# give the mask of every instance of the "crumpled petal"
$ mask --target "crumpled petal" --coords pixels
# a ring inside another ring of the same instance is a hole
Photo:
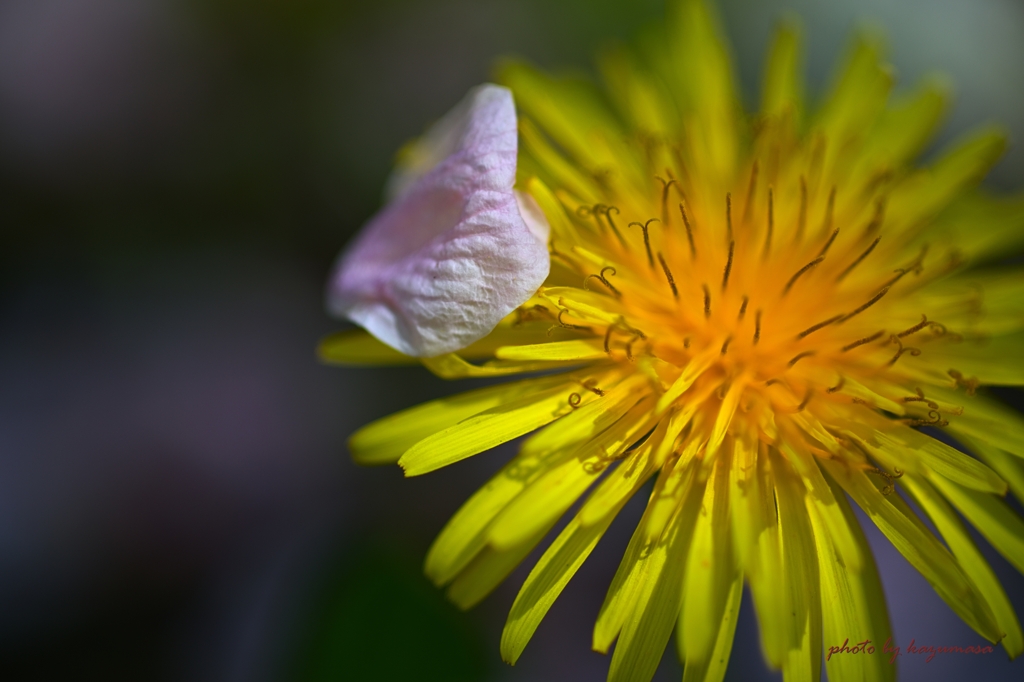
[[[533,200],[514,191],[517,151],[517,125],[511,91],[488,83],[472,90],[462,102],[405,152],[405,167],[394,174],[388,189],[394,200],[372,219],[338,260],[328,283],[327,306],[331,313],[351,319],[397,350],[417,357],[430,357],[458,350],[488,334],[499,321],[535,293],[548,275],[550,260],[547,248],[548,224]]]

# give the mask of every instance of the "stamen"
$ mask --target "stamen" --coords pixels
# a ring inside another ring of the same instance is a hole
[[[566,255],[556,250],[553,239],[549,244],[549,255],[552,257],[556,257],[560,259],[572,269],[576,269],[576,263]]]
[[[884,219],[886,204],[886,197],[879,197],[875,203],[875,211],[865,230],[864,236],[866,237],[876,232],[881,226]]]
[[[800,177],[800,205],[797,229],[795,235],[795,241],[801,241],[805,230],[808,205],[808,191],[806,177],[802,175]]]
[[[753,163],[751,173],[743,216],[743,224],[749,223],[751,217],[757,180],[759,172],[759,164],[756,159]]]
[[[894,474],[890,474],[881,469],[876,467],[877,468],[868,469],[866,473],[874,473],[883,477],[887,481],[887,485],[881,489],[881,493],[886,496],[893,493],[895,490],[895,484],[894,479],[902,477],[903,473],[900,469],[893,467]]]
[[[852,349],[876,340],[884,335],[885,331],[883,330],[868,337],[865,337],[859,340],[845,346],[840,350],[843,352],[847,352]]]
[[[859,314],[876,303],[890,291],[890,286],[885,286],[867,302],[850,313],[845,315],[841,321],[843,322]]]
[[[864,196],[870,196],[881,186],[893,178],[894,172],[892,168],[885,166],[873,172],[868,181],[865,185],[862,191]]]
[[[721,355],[725,355],[731,342],[733,339],[732,334],[726,338],[721,348]]]
[[[707,284],[703,284],[702,286],[704,294],[704,313],[707,319],[710,315],[710,307],[711,301],[710,292]]]
[[[670,217],[668,213],[667,204],[668,196],[670,187],[674,184],[677,184],[674,177],[667,181],[659,176],[654,176],[663,184],[662,193],[662,217],[661,221],[666,227],[670,226]]]
[[[812,143],[811,156],[809,164],[809,175],[812,182],[817,187],[818,183],[821,179],[821,174],[827,143],[827,139],[824,133],[819,132],[815,135]]]
[[[901,340],[894,334],[890,336],[890,341],[899,345],[899,350],[887,364],[887,366],[891,366],[905,353],[909,353],[913,356],[918,356],[921,354],[921,350],[913,347],[904,347]]]
[[[951,368],[948,373],[954,380],[957,387],[965,387],[967,396],[973,396],[980,385],[980,381],[976,378],[965,378],[963,374],[959,371]]]
[[[684,348],[688,349],[690,346],[691,340],[689,337],[685,337],[683,343]]]
[[[940,413],[935,410],[930,410],[928,414],[930,418],[926,419],[915,418],[899,420],[900,422],[912,427],[921,426],[933,426],[944,427],[949,425],[948,420],[942,419]]]
[[[798,354],[788,361],[787,366],[791,368],[800,360],[804,358],[816,355],[818,351],[811,350],[805,351]]]
[[[840,314],[814,325],[799,333],[796,337],[798,340],[804,338],[810,334],[823,328],[840,320],[843,316]]]
[[[801,276],[811,269],[819,264],[824,260],[824,256],[819,256],[804,266],[794,274],[784,287],[782,295],[786,295],[797,280]]]
[[[819,257],[824,257],[836,238],[840,230],[836,228],[831,235],[819,253]]]
[[[918,276],[923,270],[923,261],[930,246],[926,244],[922,246],[919,256],[908,267],[895,269],[896,276],[889,281],[886,286],[891,286],[900,280],[907,274],[912,273]]]
[[[770,252],[771,243],[773,235],[774,221],[774,208],[773,189],[770,185],[768,191],[768,217],[766,238],[762,256],[763,261],[767,259]]]
[[[821,232],[828,232],[832,227],[833,218],[836,193],[836,186],[833,185],[830,191],[824,220]]]
[[[726,208],[727,230],[727,238],[730,242],[733,241],[732,211],[731,193],[726,193]]]
[[[603,230],[604,227],[598,218],[598,214],[594,210],[604,205],[599,204],[593,206],[593,207],[582,205],[577,208],[576,212],[577,216],[584,217],[594,217],[598,228]]]
[[[649,235],[649,224],[652,222],[661,222],[658,218],[653,218],[646,221],[646,223],[633,222],[629,223],[629,227],[635,225],[640,227],[643,233],[644,242],[650,267],[653,268],[654,264],[653,254],[651,249]]]
[[[609,177],[614,171],[610,168],[596,168],[589,173],[591,177],[600,187],[606,193],[610,191]]]
[[[810,401],[812,397],[814,392],[813,388],[809,387],[808,388],[804,397],[797,407],[796,412],[800,412],[804,410]]]
[[[922,313],[922,321],[919,323],[895,335],[900,338],[908,336],[917,332],[924,328],[930,324],[926,316]]]
[[[549,337],[551,331],[558,328],[562,328],[585,331],[592,331],[592,327],[567,323],[562,320],[562,316],[569,311],[566,309],[560,309],[557,318],[557,325],[550,328],[548,332]]]
[[[617,298],[621,298],[622,294],[616,287],[609,282],[605,274],[606,272],[610,272],[611,275],[616,275],[615,267],[607,266],[601,269],[600,275],[589,274],[584,280],[584,289],[589,291],[588,283],[591,278],[599,279]]]
[[[687,216],[683,203],[680,201],[679,207],[686,231],[692,258],[696,258],[696,252],[694,240],[690,223]]]
[[[841,390],[845,383],[845,377],[840,376],[838,383],[834,386],[827,388],[826,391],[827,393],[832,394],[837,392]]]
[[[641,330],[633,327],[626,322],[624,318],[620,316],[618,319],[607,327],[604,338],[604,349],[607,355],[611,356],[610,344],[612,332],[617,328],[620,328],[641,339],[646,340],[648,336]],[[627,346],[626,350],[628,356],[631,356],[631,344],[637,339],[633,339]]]
[[[589,379],[581,383],[581,386],[599,396],[603,397],[606,393],[605,391],[596,386],[596,379]]]
[[[930,329],[936,337],[942,337],[948,334],[951,340],[958,342],[963,340],[962,335],[955,333],[949,333],[947,328],[941,323],[933,321],[929,321],[927,324]]]
[[[582,396],[578,393],[574,392],[569,395],[568,400],[568,404],[575,410],[580,404],[582,400]]]
[[[846,268],[837,276],[836,281],[837,283],[841,281],[858,265],[871,253],[878,244],[881,238],[879,235],[863,253],[862,253]]]
[[[674,298],[677,300],[679,299],[678,291],[672,274],[668,266],[662,253],[658,252],[658,258],[666,277],[672,292]]]
[[[630,333],[635,335],[645,340],[649,337],[641,330],[632,326],[626,322],[624,317],[620,316],[616,322],[616,324],[620,326],[624,329]]]
[[[545,318],[551,319],[555,316],[543,305],[537,304],[527,308],[521,307],[516,309],[516,320],[512,326],[520,326],[525,322],[537,320]]]
[[[758,309],[755,314],[755,330],[753,338],[753,345],[757,345],[759,341],[761,329],[761,321],[762,311]]]
[[[749,301],[749,297],[745,295],[742,298],[741,306],[739,311],[738,320],[742,320],[744,318],[745,314]]]
[[[618,323],[615,323],[607,326],[604,338],[604,350],[606,354],[611,355],[610,347],[610,343],[611,335]]]
[[[634,362],[634,357],[632,351],[633,344],[640,340],[640,337],[635,336],[626,344],[625,349],[626,354],[627,358],[630,362]]]
[[[613,232],[623,247],[628,250],[628,246],[623,236],[617,228],[611,217],[611,211],[614,210],[617,215],[621,213],[618,208],[614,206],[607,206],[603,212],[606,219]]]
[[[722,291],[726,289],[731,271],[733,261],[735,245],[735,241],[730,241],[727,262],[724,271],[722,285]]]
[[[915,388],[916,396],[906,396],[902,398],[902,403],[919,402],[923,402],[928,405],[929,408],[933,410],[938,410],[939,408],[938,404],[926,398],[923,391],[920,387]]]

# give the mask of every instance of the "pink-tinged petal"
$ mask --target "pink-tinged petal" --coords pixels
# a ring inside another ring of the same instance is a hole
[[[524,200],[522,214],[514,186],[517,150],[516,118],[511,93],[505,88],[486,84],[475,89],[424,137],[422,163],[394,187],[398,197],[373,218],[340,257],[328,284],[327,301],[330,312],[353,319],[387,344],[411,356],[430,357],[457,350],[487,335],[499,321],[535,293],[547,276],[550,263],[546,245],[547,223],[536,205]]]
[[[549,239],[550,231],[550,226],[545,215],[539,205],[533,197],[527,193],[516,190],[515,194],[520,214],[529,230],[540,243],[546,247]]]

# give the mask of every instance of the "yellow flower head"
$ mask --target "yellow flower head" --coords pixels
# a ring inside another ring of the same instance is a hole
[[[1004,150],[999,132],[979,132],[923,170],[910,165],[938,124],[947,100],[942,85],[930,81],[906,98],[890,104],[892,75],[871,38],[858,40],[834,88],[814,110],[802,104],[797,31],[783,27],[770,50],[759,113],[741,111],[726,50],[704,3],[674,2],[664,31],[645,45],[645,63],[625,51],[610,51],[600,61],[605,93],[583,82],[553,78],[520,63],[503,64],[498,78],[516,97],[519,138],[516,177],[522,221],[537,236],[549,224],[550,271],[540,288],[483,338],[460,351],[421,359],[432,371],[449,378],[530,373],[530,377],[422,405],[365,426],[349,442],[357,462],[401,464],[407,475],[423,474],[527,434],[518,455],[461,509],[437,538],[425,570],[463,608],[478,602],[512,571],[582,497],[582,504],[531,571],[510,613],[501,644],[503,658],[514,663],[548,609],[630,497],[643,491],[648,503],[599,612],[592,645],[603,653],[614,647],[609,680],[648,680],[674,628],[687,680],[721,680],[728,660],[744,581],[751,586],[766,659],[792,679],[818,679],[823,646],[849,638],[883,643],[891,633],[874,560],[846,496],[852,498],[956,613],[979,634],[1016,657],[1024,648],[1024,635],[1006,596],[958,515],[958,511],[1018,569],[1024,571],[1024,523],[1000,498],[1008,488],[1024,499],[1024,419],[984,394],[985,385],[1024,385],[1024,275],[1018,270],[980,267],[1024,242],[1024,202],[989,197],[972,188]],[[361,333],[328,338],[320,352],[329,361],[374,363],[401,357]],[[895,667],[880,656],[831,656],[826,664],[831,679],[892,679]],[[909,494],[939,530],[939,541],[900,496]],[[968,447],[976,458],[947,445],[945,434]],[[523,287],[516,271],[502,271],[510,287]]]

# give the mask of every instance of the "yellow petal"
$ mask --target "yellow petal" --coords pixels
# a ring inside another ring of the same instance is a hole
[[[933,76],[926,79],[911,95],[896,103],[883,113],[866,141],[862,154],[876,168],[883,167],[894,170],[899,168],[919,154],[932,137],[949,105],[950,89],[948,82],[940,77]]]
[[[1018,332],[1010,334],[990,337],[980,341],[955,344],[946,344],[928,349],[929,361],[943,368],[954,368],[966,376],[976,377],[981,383],[988,385],[1019,386],[1024,385],[1024,333]],[[1017,318],[1008,318],[1019,324],[1019,312]]]
[[[756,460],[755,485],[742,489],[750,494],[746,508],[751,517],[750,523],[755,533],[755,541],[748,553],[745,568],[760,626],[761,643],[765,656],[774,668],[782,667],[788,640],[786,634],[786,614],[782,591],[779,586],[783,584],[784,579],[776,501],[766,444],[754,444],[761,451]]]
[[[1024,464],[1019,459],[1000,449],[991,446],[975,438],[967,437],[952,429],[954,436],[991,467],[1004,479],[1019,501],[1024,501]]]
[[[992,197],[978,189],[958,198],[940,215],[926,233],[922,234],[917,242],[926,243],[955,245],[955,249],[974,264],[994,259],[1000,259],[1024,245],[1024,198],[1019,195],[1005,198]]]
[[[670,420],[664,419],[659,423],[651,437],[616,468],[615,472],[586,501],[581,508],[578,517],[580,524],[585,527],[600,523],[609,515],[614,515],[618,510],[618,502],[624,494],[631,495],[634,490],[648,480],[653,473],[663,464],[674,441],[679,432]]]
[[[502,659],[511,664],[515,663],[548,610],[570,579],[586,559],[625,502],[638,490],[647,478],[630,475],[636,470],[624,463],[614,470],[589,499],[587,503],[600,496],[610,508],[595,524],[584,524],[584,508],[569,523],[543,555],[530,573],[511,608],[501,639]],[[648,455],[653,448],[644,448]]]
[[[1004,495],[1007,489],[1005,481],[981,462],[936,439],[909,428],[903,428],[893,433],[881,431],[876,432],[875,436],[881,446],[895,453],[897,461],[912,463],[916,466],[907,466],[906,470],[920,470],[922,464],[925,471],[940,475],[947,479],[976,490]]]
[[[601,339],[576,339],[570,340],[528,345],[512,345],[499,348],[495,354],[499,359],[525,361],[537,360],[546,362],[559,361],[564,362],[573,361],[603,359],[607,358]]]
[[[553,364],[549,362],[490,361],[480,365],[473,365],[454,352],[430,358],[421,358],[422,363],[434,374],[445,379],[453,379],[501,376],[541,371],[559,367],[568,363]]]
[[[786,622],[785,633],[787,644],[782,666],[786,680],[796,682],[817,682],[820,678],[821,644],[821,608],[819,586],[819,569],[815,539],[804,500],[805,493],[797,476],[773,449],[771,462],[778,507],[783,583],[775,588],[782,590],[783,616]]]
[[[421,475],[484,451],[537,429],[573,411],[568,399],[574,393],[581,396],[581,405],[598,398],[588,392],[577,393],[572,374],[548,378],[531,380],[534,390],[522,397],[504,402],[467,418],[419,441],[407,450],[398,461],[407,476]]]
[[[650,501],[647,510],[633,534],[613,579],[599,613],[593,635],[593,650],[606,654],[632,616],[639,618],[643,608],[637,609],[640,600],[648,600],[665,562],[669,539],[675,537],[675,529],[669,530],[651,540],[644,527],[650,515]],[[692,516],[695,505],[698,509],[704,486],[698,483],[694,485],[694,473],[698,467],[692,459],[678,469],[685,472],[682,476],[685,482],[678,490],[675,496],[676,513],[673,517],[673,522],[678,524],[680,517],[679,510],[687,500],[689,505],[686,512]],[[669,476],[663,471],[656,481],[650,500],[657,500],[664,493]],[[670,568],[678,570],[678,582],[681,587],[683,556],[678,547],[674,550],[681,558]],[[678,607],[678,596],[671,617],[673,621]],[[661,644],[662,649],[669,636],[667,632]],[[661,652],[659,648],[655,661],[660,660]]]
[[[927,227],[930,222],[924,219],[932,217],[944,208],[965,190],[975,185],[1003,154],[1006,147],[1006,136],[1001,130],[991,128],[976,131],[950,151],[946,152],[932,167],[921,170],[896,186],[889,196],[886,211],[886,225],[893,230],[905,231],[908,236],[915,231]],[[929,234],[928,239],[934,239],[933,235]]]
[[[932,386],[929,390],[929,398],[933,393],[936,399],[963,406],[963,413],[951,420],[949,430],[956,434],[963,434],[971,438],[1001,449],[1024,459],[1024,416],[999,402],[981,395],[967,396],[962,393]]]
[[[578,168],[550,144],[540,130],[527,118],[520,118],[518,123],[524,151],[537,162],[543,178],[551,184],[566,189],[585,203],[597,203],[600,193],[595,182],[580,172]]]
[[[524,455],[537,455],[560,450],[570,451],[580,444],[592,438],[622,418],[637,402],[636,392],[645,382],[644,378],[634,374],[623,379],[619,373],[609,372],[601,381],[583,382],[602,393],[594,400],[595,393],[578,384],[576,393],[581,396],[581,405],[567,415],[527,438],[519,451]],[[588,403],[582,402],[582,395],[590,393]]]
[[[803,84],[800,71],[801,61],[801,37],[799,27],[791,21],[780,26],[776,32],[771,46],[764,76],[761,110],[767,116],[780,117],[787,114],[793,117],[793,123],[799,124],[796,114],[801,110],[803,97],[802,88]]]
[[[462,609],[467,609],[478,603],[494,590],[526,557],[547,533],[552,526],[544,528],[522,545],[505,551],[499,551],[489,547],[476,556],[459,574],[448,588],[447,597]]]
[[[638,573],[634,589],[622,614],[623,618],[617,644],[613,653],[608,678],[609,682],[649,682],[659,663],[679,613],[681,588],[692,528],[700,512],[703,486],[698,485],[690,488],[685,498],[680,499],[678,510],[662,537],[655,543],[647,545],[642,553],[647,555],[633,568]],[[597,621],[600,627],[604,612]],[[641,526],[636,533],[643,533]]]
[[[933,482],[936,487],[993,546],[1003,556],[1020,571],[1024,573],[1024,520],[1002,500],[992,495],[968,489],[942,479],[934,479]]]
[[[798,448],[792,448],[781,443],[790,463],[803,480],[808,493],[806,500],[809,510],[813,507],[829,531],[830,538],[845,566],[854,571],[860,570],[864,557],[853,533],[843,514],[841,507],[821,472],[816,458]]]
[[[541,208],[551,227],[551,240],[556,243],[573,242],[577,240],[577,231],[566,214],[562,204],[546,184],[537,177],[531,177],[525,184],[527,192],[535,199]]]
[[[718,360],[720,353],[718,348],[711,347],[703,353],[693,357],[685,367],[669,389],[658,400],[656,411],[660,413],[667,409],[687,390],[692,386],[694,382]]]
[[[671,86],[680,101],[684,113],[691,113],[695,119],[694,128],[701,131],[694,154],[696,166],[704,169],[707,174],[705,181],[712,184],[732,178],[736,164],[738,146],[737,117],[739,111],[732,65],[713,11],[704,0],[680,0],[668,6],[669,44],[673,61],[675,79]]]
[[[537,122],[552,139],[585,166],[592,168],[615,166],[616,156],[603,154],[601,148],[592,144],[594,133],[598,131],[614,139],[622,139],[625,135],[614,118],[601,102],[601,96],[591,84],[579,79],[552,77],[524,63],[509,60],[499,65],[497,72],[498,81],[513,91],[519,111]]]
[[[433,543],[427,555],[424,572],[436,585],[448,584],[487,545],[487,532],[494,518],[525,488],[562,459],[547,453],[536,455],[520,453],[468,500],[447,523]]]
[[[820,503],[814,502],[809,506],[817,544],[820,572],[824,646],[828,679],[832,682],[859,682],[863,680],[891,681],[895,679],[896,666],[890,662],[883,649],[891,634],[882,587],[867,541],[854,514],[841,490],[836,490],[834,498],[849,532],[853,536],[864,559],[860,570],[852,570],[846,566],[827,525],[823,522]],[[858,655],[829,655],[833,647],[854,647],[866,642],[865,646],[874,646],[874,654]]]
[[[361,464],[393,464],[411,447],[425,438],[475,415],[519,399],[534,392],[565,384],[565,379],[548,377],[540,380],[535,379],[489,387],[432,401],[391,415],[370,423],[357,431],[350,437],[348,445],[355,461]]]
[[[739,572],[733,551],[729,520],[730,458],[719,456],[705,489],[702,512],[697,518],[687,559],[682,608],[677,633],[679,648],[687,665],[704,665],[709,663],[719,632],[708,624],[718,623],[726,609],[730,590]]]
[[[332,334],[321,340],[317,349],[317,354],[320,360],[327,363],[345,365],[410,365],[419,363],[419,358],[406,355],[386,345],[364,330],[356,329]]]
[[[612,102],[620,109],[632,128],[662,137],[674,136],[677,113],[674,106],[670,104],[671,100],[663,90],[659,88],[659,84],[637,68],[629,52],[621,47],[616,47],[605,51],[599,58],[600,71],[607,85]]]
[[[897,494],[883,495],[863,471],[843,467],[834,461],[823,461],[822,465],[867,514],[893,545],[932,585],[941,598],[970,626],[977,632],[991,641],[997,641],[1001,634],[990,608],[952,555],[944,548]]]
[[[1024,324],[1024,274],[1018,269],[1001,269],[972,270],[938,283],[922,291],[920,295],[921,303],[933,319],[940,320],[950,329],[977,332],[987,335],[1002,335],[1021,330]],[[951,347],[940,345],[939,349],[956,354],[962,344]],[[980,306],[986,314],[979,318],[978,312]],[[941,345],[946,339],[937,339]]]
[[[603,472],[611,462],[620,456],[641,436],[653,426],[650,416],[650,399],[642,399],[614,425],[579,447],[561,464],[552,468],[528,487],[498,516],[489,532],[489,540],[492,546],[501,549],[513,547],[526,540],[538,528],[546,526],[563,514]]]
[[[714,616],[708,623],[718,625],[713,648],[709,657],[701,664],[686,663],[684,669],[683,682],[722,682],[726,672],[733,642],[741,603],[743,580],[742,574],[738,572],[728,589],[728,594],[722,611]]]
[[[1024,651],[1024,635],[1014,610],[994,572],[971,538],[969,533],[954,511],[939,492],[925,481],[915,477],[908,477],[904,484],[917,503],[925,512],[939,531],[964,570],[978,588],[992,610],[998,625],[1005,635],[1001,642],[1012,659]]]
[[[857,36],[850,54],[831,91],[822,106],[817,123],[826,135],[827,143],[826,154],[832,160],[836,160],[851,137],[863,136],[884,108],[893,80],[891,69],[882,63],[882,45],[876,37],[865,34]],[[826,168],[831,166],[830,161],[826,161]]]

